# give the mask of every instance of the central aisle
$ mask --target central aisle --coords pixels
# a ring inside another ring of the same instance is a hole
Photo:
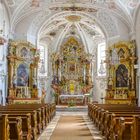
[[[86,140],[84,139],[89,140],[93,140],[92,134],[91,134],[89,129],[88,129],[87,125],[84,120],[83,116],[61,116],[55,129],[50,139],[51,140]]]
[[[104,140],[104,136],[103,138],[100,133],[93,123],[89,118],[87,114],[87,106],[78,106],[71,108],[66,107],[68,106],[57,106],[56,109],[56,115],[53,119],[48,125],[44,131],[41,135],[38,140]]]

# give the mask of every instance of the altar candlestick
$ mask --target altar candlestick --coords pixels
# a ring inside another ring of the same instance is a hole
[[[75,64],[75,75],[76,73],[76,62]]]
[[[85,82],[85,75],[86,77],[85,65],[84,66],[84,84]]]
[[[28,97],[28,86],[27,89],[27,93],[26,97]]]
[[[61,82],[61,59],[60,61],[60,68],[59,68],[60,80]]]

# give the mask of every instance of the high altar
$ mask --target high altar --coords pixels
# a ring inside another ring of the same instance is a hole
[[[11,40],[9,44],[9,52],[7,57],[8,61],[8,84],[8,97],[7,99],[9,104],[13,104],[30,103],[39,103],[41,102],[39,98],[38,98],[37,79],[37,71],[39,59],[39,54],[38,56],[37,49],[31,43],[24,41],[13,41]]]
[[[136,104],[136,72],[134,67],[136,63],[137,59],[136,54],[136,50],[135,41],[130,41],[132,42],[121,42],[117,43],[110,47],[109,47],[107,51],[108,55],[107,61],[108,71],[108,86],[105,99],[106,103],[117,104]],[[118,57],[118,61],[117,63],[115,59]],[[111,63],[112,61],[114,59],[114,63]]]
[[[78,104],[84,104],[84,98],[85,98],[84,94],[89,92],[93,86],[92,77],[91,79],[92,70],[91,55],[86,53],[84,50],[84,46],[77,41],[74,37],[71,37],[62,45],[59,53],[56,53],[52,54],[52,64],[53,76],[52,87],[58,95],[58,102],[61,103],[67,103],[71,101],[73,101],[77,103]]]

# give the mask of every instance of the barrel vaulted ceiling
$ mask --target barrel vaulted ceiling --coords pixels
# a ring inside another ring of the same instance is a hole
[[[22,21],[29,21],[28,25],[26,33],[27,33],[27,36],[37,36],[39,41],[50,43],[54,50],[57,50],[64,40],[70,36],[74,36],[78,39],[82,41],[85,46],[87,46],[86,50],[89,51],[91,50],[92,46],[89,45],[89,40],[100,41],[105,38],[113,38],[119,34],[118,26],[120,22],[124,24],[128,29],[131,33],[133,30],[133,15],[135,14],[135,10],[138,4],[139,4],[139,0],[34,0],[40,3],[38,7],[32,6],[32,0],[4,0],[6,6],[9,12],[10,21],[11,25],[11,32],[15,33],[18,26],[19,28]]]

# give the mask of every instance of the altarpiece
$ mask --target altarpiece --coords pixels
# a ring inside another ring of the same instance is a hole
[[[38,98],[37,79],[37,73],[39,58],[38,52],[35,46],[28,42],[24,41],[14,41],[10,40],[9,45],[9,50],[7,58],[8,60],[8,99],[7,97],[8,101],[9,104],[14,103],[40,103],[40,99]]]
[[[106,63],[107,61],[108,77],[108,84],[106,92],[106,96],[105,99],[106,103],[119,104],[136,104],[136,71],[134,67],[136,63],[137,59],[136,54],[136,48],[135,41],[130,41],[132,42],[121,42],[117,43],[112,46],[108,48],[107,53],[107,58]]]
[[[66,40],[66,41],[60,48],[60,49],[59,53],[56,53],[52,54],[52,64],[53,76],[52,87],[59,96],[59,102],[63,103],[67,103],[70,100],[76,100],[74,101],[78,104],[79,103],[83,104],[84,100],[84,94],[89,92],[92,88],[93,87],[93,83],[91,75],[92,75],[92,68],[91,59],[92,55],[85,52],[84,47],[84,46],[73,37],[71,37]]]

